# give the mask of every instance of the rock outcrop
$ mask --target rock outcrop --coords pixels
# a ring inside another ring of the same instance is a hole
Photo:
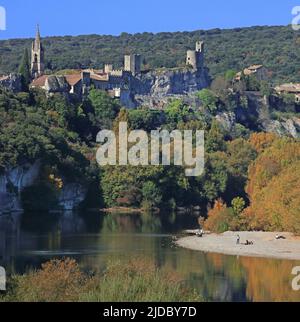
[[[59,199],[58,197],[59,204],[59,208],[63,209],[64,210],[71,210],[76,209],[79,205],[79,204],[85,200],[87,189],[80,184],[78,183],[68,183],[63,186],[63,187],[59,194]]]
[[[186,69],[167,70],[169,69],[157,70],[142,74],[131,80],[131,89],[136,97],[137,105],[145,105],[150,103],[150,107],[163,106],[170,97],[175,97],[179,95],[186,96],[209,86],[210,80],[208,69],[204,68],[199,71],[195,71],[185,68]]]
[[[272,120],[264,121],[262,124],[263,129],[267,132],[277,134],[281,136],[283,135],[290,136],[294,138],[300,138],[300,118],[294,117],[293,118],[278,120]]]
[[[295,116],[288,117],[283,114],[275,119],[272,117],[272,113],[274,110],[274,106],[272,109],[269,103],[265,96],[261,95],[260,92],[246,92],[247,97],[248,101],[248,108],[237,108],[235,111],[236,120],[248,128],[257,131],[262,131],[276,134],[282,136],[289,136],[295,138],[300,138],[300,118]],[[225,121],[223,119],[223,124]]]
[[[66,80],[64,76],[48,76],[45,83],[45,90],[49,93],[67,93],[70,91],[70,87]]]
[[[0,77],[0,87],[2,87],[10,91],[17,93],[22,91],[22,78],[20,74],[12,73],[9,75],[7,75]]]
[[[235,113],[231,112],[224,112],[216,115],[216,119],[222,127],[224,130],[229,132],[233,130],[236,124],[236,118]]]
[[[34,164],[25,164],[25,165],[9,169],[6,169],[2,175],[0,175],[0,213],[5,212],[22,211],[22,207],[20,199],[20,194],[24,188],[31,186],[35,181],[38,177],[40,170],[41,163],[38,159]]]
[[[0,214],[5,213],[23,211],[21,199],[21,193],[24,189],[33,185],[40,176],[41,167],[41,163],[38,159],[34,164],[28,164],[5,170],[0,176]],[[82,185],[78,183],[69,183],[65,182],[62,189],[57,192],[57,198],[58,202],[57,207],[58,210],[72,210],[77,208],[81,202],[85,200],[87,189]]]

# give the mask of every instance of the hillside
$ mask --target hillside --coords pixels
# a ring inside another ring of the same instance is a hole
[[[262,27],[240,28],[228,30],[215,29],[204,31],[164,33],[141,33],[132,35],[124,33],[119,36],[96,35],[55,37],[49,37],[42,39],[46,52],[46,65],[48,69],[55,70],[88,67],[99,68],[105,63],[111,62],[117,66],[121,66],[124,53],[135,52],[143,55],[145,65],[150,68],[179,66],[184,63],[186,49],[194,47],[194,42],[202,38],[206,43],[206,64],[210,69],[212,77],[231,69],[240,70],[246,66],[257,63],[263,64],[273,72],[272,78],[273,82],[299,81],[300,59],[300,33],[294,32],[290,26],[275,26],[271,27],[263,26]],[[25,47],[30,48],[32,39],[12,39],[0,41],[0,74],[12,71],[16,71]]]

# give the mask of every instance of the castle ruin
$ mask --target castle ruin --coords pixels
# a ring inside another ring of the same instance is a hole
[[[135,76],[141,72],[141,55],[133,54],[131,55],[125,55],[124,60],[124,70],[127,71],[131,72],[133,76]]]
[[[141,55],[136,54],[124,55],[124,68],[115,70],[112,64],[105,64],[103,69],[95,70],[96,69],[75,70],[70,74],[58,76],[44,74],[44,49],[41,42],[40,31],[38,26],[35,40],[32,45],[31,71],[33,79],[31,87],[39,87],[44,89],[50,95],[57,92],[62,93],[67,93],[78,96],[80,99],[87,95],[91,86],[97,89],[105,91],[112,97],[120,99],[122,105],[129,107],[135,107],[143,102],[149,102],[149,98],[152,97],[161,100],[174,95],[188,95],[188,94],[209,86],[210,80],[208,69],[204,67],[204,42],[197,41],[195,50],[188,50],[186,60],[187,68],[180,68],[171,70],[165,69],[158,72],[154,70],[145,72],[141,69],[142,59]]]
[[[201,70],[204,66],[204,42],[200,41],[198,41],[197,43],[196,41],[196,46],[195,50],[188,50],[187,53],[186,61],[186,65],[192,67],[192,69],[196,71]]]

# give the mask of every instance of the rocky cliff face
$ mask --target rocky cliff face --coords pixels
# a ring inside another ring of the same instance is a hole
[[[265,120],[262,124],[263,129],[267,132],[273,133],[277,134],[281,136],[284,135],[290,136],[294,138],[300,138],[300,118],[294,117],[290,118],[283,118],[280,120]]]
[[[45,90],[49,93],[67,93],[70,91],[70,87],[65,78],[66,77],[60,76],[54,76],[54,75],[48,77],[45,83]]]
[[[200,71],[193,71],[188,69],[168,70],[162,70],[149,72],[141,75],[132,80],[131,87],[133,92],[138,99],[137,101],[137,105],[143,105],[143,101],[149,103],[149,97],[158,104],[164,105],[166,98],[178,95],[187,95],[202,89],[208,87],[210,83],[209,71],[205,68]]]
[[[294,138],[300,138],[300,118],[295,116],[291,117],[287,117],[283,116],[278,119],[273,119],[271,115],[272,110],[269,103],[267,99],[258,92],[250,92],[246,93],[248,100],[249,105],[247,109],[243,108],[238,108],[235,112],[235,117],[237,122],[240,123],[253,130],[259,131],[263,131],[276,134],[282,136],[290,136]],[[227,115],[227,120],[231,117]],[[224,114],[229,114],[228,112]],[[223,123],[225,122],[223,119]]]
[[[59,200],[59,207],[63,209],[64,210],[71,210],[76,209],[79,205],[79,204],[85,200],[87,192],[87,189],[81,185],[77,183],[67,183],[69,184],[65,184],[60,192],[58,200]]]
[[[0,177],[0,212],[22,211],[22,207],[20,199],[20,194],[24,188],[31,186],[37,178],[39,174],[41,165],[39,160],[32,164],[27,164],[15,168],[7,169],[4,172]]]
[[[6,76],[0,77],[0,87],[6,88],[8,90],[16,93],[22,91],[22,81],[21,76],[22,75],[13,73],[11,74]]]
[[[5,170],[0,176],[0,214],[3,213],[23,211],[21,200],[21,193],[24,189],[33,185],[39,177],[41,168],[41,163],[38,159],[34,164],[25,164],[25,165]],[[77,208],[81,202],[85,200],[87,189],[78,183],[64,183],[63,188],[58,193],[58,203],[57,208],[63,210],[72,210]]]

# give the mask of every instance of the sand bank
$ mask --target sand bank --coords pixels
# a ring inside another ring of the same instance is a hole
[[[295,260],[300,260],[300,237],[297,237],[290,233],[284,233],[254,232],[226,232],[222,234],[206,234],[201,238],[196,236],[184,237],[176,241],[176,244],[181,247],[199,251],[225,254],[230,255],[271,258]],[[276,235],[284,236],[286,239],[275,240]],[[241,239],[239,245],[236,244],[237,235],[240,235]],[[254,245],[244,245],[247,240],[252,241]]]

